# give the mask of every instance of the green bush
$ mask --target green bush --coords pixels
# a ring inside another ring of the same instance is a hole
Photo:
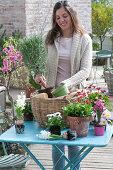
[[[93,46],[93,50],[95,51],[99,51],[100,49],[100,44],[97,40],[93,40],[92,44]]]

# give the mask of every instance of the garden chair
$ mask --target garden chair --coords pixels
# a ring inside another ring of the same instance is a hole
[[[95,56],[96,60],[96,66],[98,66],[98,59],[106,59],[107,60],[106,63],[107,67],[110,67],[110,61],[113,57],[113,51],[107,50],[102,50],[97,52],[96,53],[96,58]]]
[[[99,72],[98,67],[98,60],[101,59],[106,59],[106,65],[108,69],[111,65],[111,61],[113,57],[113,51],[107,50],[101,50],[97,52],[96,51],[96,56],[94,57],[96,60],[96,70],[95,70],[93,82],[94,82],[94,80],[98,81],[96,79],[96,75],[97,73],[100,77],[102,76],[98,74],[98,70]]]
[[[4,150],[4,156],[1,156],[0,159],[0,169],[7,168],[13,168],[13,170],[19,169],[17,170],[22,170],[22,168],[23,168],[25,164],[30,158],[28,155],[14,154],[10,154],[8,155],[6,150],[4,142],[2,142],[3,152]],[[0,135],[2,134],[2,130],[1,125],[3,123],[3,119],[0,119]]]

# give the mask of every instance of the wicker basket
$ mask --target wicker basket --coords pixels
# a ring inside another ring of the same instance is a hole
[[[61,113],[64,120],[68,120],[65,118],[67,117],[63,115],[62,112],[62,107],[70,103],[65,99],[59,98],[37,98],[34,92],[31,96],[31,103],[32,109],[35,119],[40,126],[45,128],[45,124],[47,121],[47,114],[52,114],[56,112],[60,112]],[[67,127],[69,127],[68,122],[66,126]]]
[[[111,70],[107,71],[104,72],[105,78],[108,88],[109,93],[113,94],[113,71],[109,71]]]

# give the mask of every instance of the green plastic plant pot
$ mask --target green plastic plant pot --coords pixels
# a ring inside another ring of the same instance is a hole
[[[56,97],[58,97],[66,95],[70,92],[69,91],[66,85],[65,84],[61,86],[60,86],[53,91],[52,90],[52,94]]]

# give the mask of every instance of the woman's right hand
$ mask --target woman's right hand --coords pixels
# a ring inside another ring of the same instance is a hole
[[[46,81],[45,77],[41,75],[40,77],[40,75],[36,75],[35,78],[35,82],[41,86],[44,86],[42,87],[46,88]]]

